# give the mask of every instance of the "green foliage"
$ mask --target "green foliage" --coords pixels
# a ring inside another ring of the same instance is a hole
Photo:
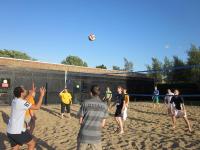
[[[200,48],[198,48],[194,45],[191,45],[191,47],[189,51],[187,53],[188,57],[187,62],[188,65],[200,65]],[[195,67],[191,69],[190,70],[190,77],[193,82],[199,82],[200,84],[200,68]]]
[[[129,62],[125,57],[124,59],[124,70],[127,71],[133,71],[133,64],[130,60]]]
[[[18,51],[14,50],[10,50],[2,49],[4,50],[0,50],[0,57],[6,57],[19,59],[34,60],[36,60],[30,57],[30,56],[25,53]]]
[[[96,66],[96,68],[107,69],[107,67],[106,66],[102,64],[103,65]]]
[[[152,64],[151,65],[147,65],[147,69],[150,73],[148,75],[149,77],[154,78],[155,82],[157,83],[162,82],[162,78],[163,78],[162,72],[158,71],[162,69],[162,62],[161,62],[156,58],[152,58]]]
[[[80,57],[76,56],[72,56],[70,55],[64,59],[61,63],[64,64],[69,65],[82,66],[87,67],[87,63],[83,61]]]
[[[172,72],[172,80],[174,83],[181,82],[187,82],[189,77],[188,78],[189,73],[188,75],[188,70],[184,69],[179,69],[179,67],[183,67],[187,65],[184,61],[179,58],[177,57],[179,56],[174,56],[173,59],[173,67],[177,69],[174,69]]]
[[[164,60],[163,66],[162,66],[164,70],[163,74],[164,78],[163,76],[165,82],[170,83],[172,80],[172,70],[169,69],[173,67],[173,61],[172,61],[167,57],[165,57]]]
[[[120,67],[116,66],[113,66],[113,70],[121,70]]]

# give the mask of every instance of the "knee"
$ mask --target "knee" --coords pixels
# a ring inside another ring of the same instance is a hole
[[[36,143],[37,142],[33,139],[34,140],[32,140],[27,144],[31,147],[35,147]]]

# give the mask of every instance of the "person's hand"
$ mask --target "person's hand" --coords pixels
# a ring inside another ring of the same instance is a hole
[[[32,119],[35,120],[38,118],[34,115],[33,117],[32,115]]]
[[[46,91],[47,90],[43,87],[41,87],[40,90],[40,95],[43,96],[45,95]]]
[[[36,91],[36,88],[33,81],[32,83],[32,91]]]

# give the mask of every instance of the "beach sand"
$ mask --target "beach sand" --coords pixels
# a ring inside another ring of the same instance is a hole
[[[161,149],[164,150],[173,149],[182,150],[186,149],[195,150],[200,150],[200,106],[186,106],[188,117],[192,126],[193,131],[190,133],[187,128],[183,119],[177,119],[177,128],[173,131],[171,124],[171,118],[166,115],[166,107],[161,103],[160,108],[156,109],[152,109],[152,103],[144,102],[132,102],[129,107],[128,114],[128,118],[125,124],[125,134],[119,135],[115,131],[117,127],[116,123],[113,116],[114,110],[110,115],[107,120],[105,128],[103,129],[102,140],[102,145],[104,150],[132,150],[136,149],[140,150],[157,150]],[[37,111],[36,114],[37,115],[36,126],[34,133],[35,137],[37,137],[37,150],[45,149],[52,150],[54,149],[59,150],[72,150],[76,149],[76,140],[79,129],[78,119],[76,118],[76,114],[79,108],[79,105],[72,105],[72,118],[70,119],[66,117],[62,119],[60,117],[60,105],[50,105],[48,106],[42,106],[41,110]],[[10,149],[10,145],[6,136],[6,124],[9,118],[10,110],[10,106],[0,106],[0,150]],[[25,145],[20,149],[28,149]]]

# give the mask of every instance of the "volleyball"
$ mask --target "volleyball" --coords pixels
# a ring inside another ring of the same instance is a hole
[[[90,41],[94,41],[96,38],[97,37],[93,34],[90,34],[88,37],[88,38]]]

